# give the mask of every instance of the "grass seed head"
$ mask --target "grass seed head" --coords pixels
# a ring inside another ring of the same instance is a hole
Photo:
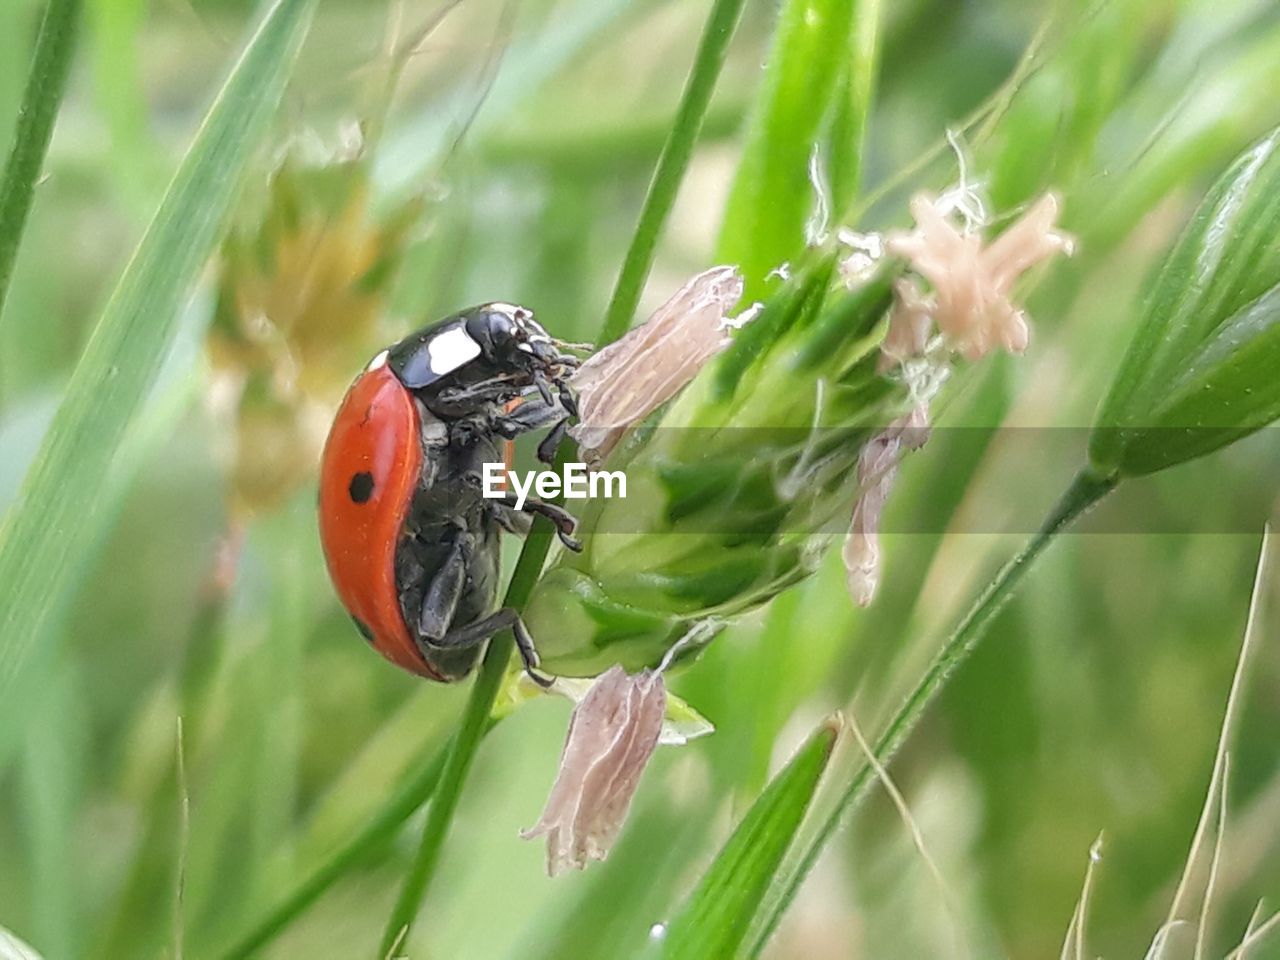
[[[258,208],[224,241],[218,265],[216,313],[206,341],[214,380],[210,395],[216,410],[230,421],[231,497],[234,510],[244,515],[271,508],[287,499],[313,473],[332,412],[362,358],[372,353],[388,334],[382,327],[392,276],[422,210],[413,199],[388,216],[376,217],[370,209],[369,160],[348,142],[327,158],[290,152],[272,174],[265,193],[254,200]]]

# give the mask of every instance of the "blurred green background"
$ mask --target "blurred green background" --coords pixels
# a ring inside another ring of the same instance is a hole
[[[386,114],[388,18],[404,41],[443,7],[323,0],[269,145],[258,157],[222,256],[186,312],[163,378],[102,486],[91,553],[78,560],[79,589],[0,706],[0,923],[54,958],[217,957],[374,811],[406,773],[421,766],[449,733],[467,691],[428,685],[393,669],[366,649],[328,588],[314,528],[311,447],[327,408],[376,347],[425,320],[484,299],[527,303],[559,337],[594,338],[708,9],[686,0],[467,0],[417,45]],[[1106,533],[1106,518],[1054,545],[893,769],[948,887],[949,909],[891,805],[878,795],[830,847],[768,952],[773,958],[953,956],[959,925],[971,956],[1049,957],[1059,952],[1094,837],[1106,831],[1090,917],[1091,952],[1139,957],[1162,922],[1203,801],[1265,520],[1280,478],[1280,446],[1267,431],[1246,443],[1134,486],[1116,509],[1133,534]],[[940,402],[941,423],[980,428],[943,433],[905,465],[889,509],[896,529],[960,529],[1007,509],[1035,520],[1064,487],[1083,449],[1028,459],[1026,444],[1003,444],[997,425],[1086,427],[1133,329],[1141,283],[1212,178],[1247,144],[1280,121],[1280,8],[1257,0],[1119,0],[1057,11],[1033,72],[996,121],[969,138],[971,171],[1003,212],[1054,186],[1080,251],[1045,275],[1028,299],[1035,335],[1025,358],[987,361],[954,378]],[[623,957],[666,917],[767,778],[823,713],[847,705],[869,730],[891,709],[968,597],[1020,541],[1019,535],[889,534],[882,593],[868,611],[851,607],[837,562],[725,634],[673,686],[718,726],[714,737],[659,752],[612,858],[580,875],[546,879],[541,848],[515,836],[536,820],[554,773],[569,704],[532,703],[485,741],[408,954],[415,957]],[[90,327],[256,12],[249,0],[87,0],[81,46],[0,327],[0,509],[12,499]],[[861,229],[906,224],[905,197],[955,178],[944,162],[875,192],[1000,87],[1052,10],[1045,4],[906,0],[886,5],[876,104],[868,130]],[[1232,761],[1230,812],[1209,956],[1238,942],[1258,898],[1280,903],[1280,616],[1266,618]],[[643,299],[650,308],[714,260],[720,221],[775,15],[773,3],[749,3]],[[370,957],[415,845],[412,829],[374,849],[262,955],[276,957]],[[0,147],[7,147],[41,4],[0,2]],[[235,328],[235,318],[265,305],[284,313],[327,303],[330,336],[290,341],[298,370]],[[339,268],[309,287],[316,264],[360,264],[361,282],[341,289]],[[355,120],[371,125],[365,152],[353,150]]]

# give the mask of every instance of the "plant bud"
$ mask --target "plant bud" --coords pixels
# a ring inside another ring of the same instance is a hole
[[[1105,477],[1147,474],[1205,455],[1263,427],[1280,417],[1280,198],[1280,128],[1244,152],[1212,187],[1151,284],[1137,331],[1095,421],[1088,452],[1094,470]]]

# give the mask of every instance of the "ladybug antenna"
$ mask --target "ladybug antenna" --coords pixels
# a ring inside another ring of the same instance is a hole
[[[563,340],[558,338],[552,337],[551,342],[558,348],[562,350],[587,353],[594,352],[596,348],[595,345],[587,342],[576,342]]]

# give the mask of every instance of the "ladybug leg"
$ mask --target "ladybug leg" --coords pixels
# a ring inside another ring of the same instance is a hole
[[[496,522],[507,532],[519,536],[524,536],[528,534],[532,519],[528,514],[517,511],[504,503],[500,503],[491,511]]]
[[[443,403],[449,404],[468,403],[480,401],[500,401],[518,392],[519,388],[514,386],[508,377],[495,377],[466,386],[442,388],[436,397]]]
[[[489,639],[502,630],[508,628],[512,629],[526,674],[542,687],[549,688],[554,680],[536,672],[539,660],[531,635],[517,612],[514,608],[504,607],[492,614],[466,625],[449,631],[439,639],[431,641],[433,646],[444,647],[472,647]]]
[[[537,447],[537,458],[544,463],[554,463],[557,451],[566,433],[569,418],[566,414],[576,411],[576,406],[567,394],[561,394],[561,403],[545,403],[538,400],[524,402],[512,412],[495,416],[491,421],[494,432],[506,439],[512,439],[551,424],[551,430]]]
[[[565,418],[565,413],[559,405],[543,403],[540,398],[523,402],[510,413],[496,414],[491,419],[492,429],[505,439],[513,439],[524,434],[541,428]]]
[[[575,552],[581,552],[582,544],[573,537],[577,524],[576,518],[566,510],[556,505],[534,498],[527,498],[521,507],[516,506],[516,497],[509,493],[503,499],[497,502],[497,506],[517,515],[524,514],[532,514],[544,516],[555,525],[558,537],[565,547]]]
[[[564,439],[568,425],[568,418],[562,418],[555,424],[547,435],[539,444],[536,451],[536,455],[541,462],[549,464],[555,464],[556,455],[560,445]]]
[[[526,672],[539,685],[549,687],[553,681],[536,673],[538,658],[529,632],[514,608],[505,608],[464,626],[450,628],[464,589],[474,538],[467,531],[459,531],[448,555],[426,588],[418,625],[418,634],[424,646],[440,648],[463,648],[476,646],[507,627],[512,629]]]
[[[439,644],[447,634],[463,592],[470,554],[474,544],[473,536],[465,531],[459,531],[447,556],[426,587],[418,620],[418,634],[430,643]]]

